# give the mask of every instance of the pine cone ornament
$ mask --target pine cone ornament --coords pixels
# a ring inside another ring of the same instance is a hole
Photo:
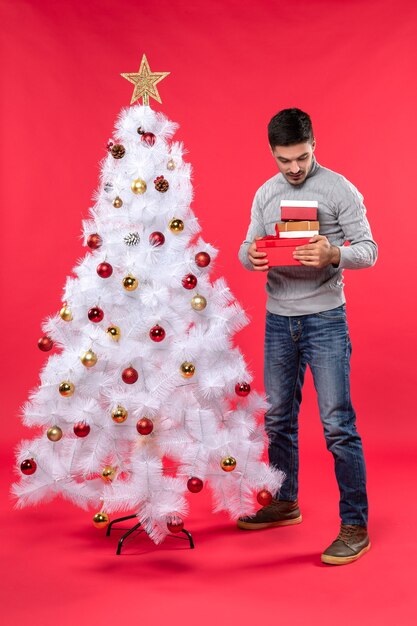
[[[165,176],[159,176],[154,180],[155,188],[156,190],[162,193],[165,193],[169,188],[169,182],[163,177]]]
[[[121,144],[115,144],[111,147],[110,151],[112,155],[115,159],[122,159],[125,154],[125,149],[123,145]]]
[[[133,232],[135,233],[130,233],[126,236],[124,238],[124,242],[129,246],[134,246],[138,244],[140,240],[140,237],[138,232]]]

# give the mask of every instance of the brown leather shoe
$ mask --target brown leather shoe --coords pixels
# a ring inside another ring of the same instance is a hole
[[[342,523],[339,534],[335,541],[325,550],[321,556],[321,561],[326,564],[341,565],[350,563],[358,559],[370,549],[371,545],[366,527],[355,525],[343,525]]]
[[[240,529],[251,530],[256,530],[265,528],[291,525],[301,523],[302,519],[297,501],[293,502],[289,501],[281,501],[274,499],[271,503],[257,511],[255,515],[237,519],[237,525]]]

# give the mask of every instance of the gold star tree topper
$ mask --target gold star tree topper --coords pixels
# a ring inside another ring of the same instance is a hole
[[[123,73],[120,75],[135,85],[132,97],[130,104],[141,98],[143,99],[143,105],[149,106],[149,95],[160,103],[162,102],[156,85],[167,76],[171,73],[169,72],[151,72],[150,67],[145,54],[143,55],[140,68],[138,73]]]

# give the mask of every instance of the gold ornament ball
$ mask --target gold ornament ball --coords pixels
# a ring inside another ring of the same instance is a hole
[[[119,341],[121,333],[120,332],[120,328],[117,326],[113,325],[113,326],[108,327],[106,331],[114,341]]]
[[[112,482],[115,477],[116,473],[116,468],[113,467],[109,465],[103,468],[101,475],[102,479],[107,482]]]
[[[132,192],[138,195],[141,195],[145,193],[147,189],[147,185],[145,181],[140,178],[136,178],[131,184],[131,188]]]
[[[103,512],[99,512],[94,515],[93,519],[93,523],[96,528],[105,528],[108,524],[110,520],[109,516],[105,513]]]
[[[124,289],[128,291],[133,291],[137,289],[138,285],[138,280],[134,277],[130,275],[128,275],[122,281]]]
[[[55,425],[55,426],[50,427],[47,431],[47,437],[50,441],[55,442],[59,441],[62,438],[63,434],[61,428]]]
[[[230,472],[234,470],[236,468],[237,462],[235,458],[230,456],[229,456],[222,459],[220,464],[222,469],[226,472]]]
[[[113,206],[116,208],[121,208],[123,204],[123,202],[121,198],[117,196],[113,201]]]
[[[192,298],[191,303],[191,305],[193,309],[197,311],[201,311],[205,309],[207,305],[207,303],[206,299],[202,296],[198,294],[197,294]]]
[[[74,394],[75,388],[74,384],[68,381],[63,381],[59,386],[59,392],[62,396],[66,397],[70,397]]]
[[[59,315],[60,313],[60,317],[65,321],[70,321],[73,319],[71,309],[66,305],[64,305],[61,309]]]
[[[175,169],[176,168],[176,164],[174,160],[174,159],[171,158],[167,163],[167,169],[171,171]]]
[[[122,423],[126,420],[128,416],[128,412],[123,406],[119,405],[112,411],[112,418],[114,422],[118,423]]]
[[[87,350],[81,358],[81,361],[84,366],[88,368],[92,367],[96,364],[98,359],[96,354],[91,350]]]
[[[181,375],[185,378],[189,378],[193,376],[195,372],[195,366],[190,362],[183,362],[180,368]]]
[[[174,233],[177,234],[183,231],[184,229],[184,222],[177,218],[175,218],[170,221],[169,226],[170,230]]]

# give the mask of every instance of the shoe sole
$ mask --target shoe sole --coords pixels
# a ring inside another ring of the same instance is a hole
[[[333,565],[341,565],[348,564],[358,559],[367,552],[371,547],[370,543],[362,549],[358,554],[348,557],[339,557],[323,554],[321,556],[321,561],[326,564]]]
[[[238,520],[237,523],[238,528],[246,530],[258,530],[268,528],[287,526],[291,525],[300,524],[302,521],[302,515],[296,518],[278,521],[273,522],[257,523],[246,522]]]

